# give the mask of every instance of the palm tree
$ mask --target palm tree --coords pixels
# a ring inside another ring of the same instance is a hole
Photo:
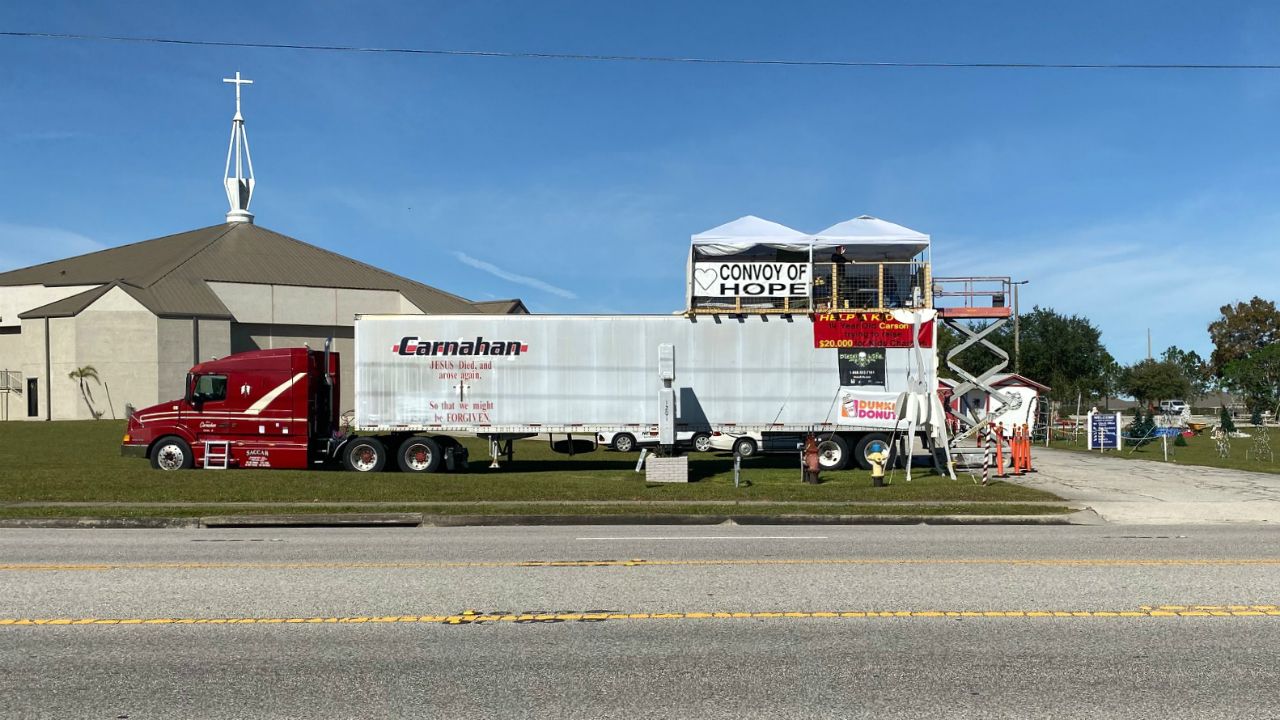
[[[99,419],[103,416],[103,411],[96,411],[93,406],[93,400],[91,390],[87,380],[92,380],[96,383],[101,384],[97,371],[93,366],[83,366],[69,373],[69,378],[78,382],[81,393],[94,419]]]

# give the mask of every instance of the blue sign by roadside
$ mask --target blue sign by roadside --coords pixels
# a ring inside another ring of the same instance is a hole
[[[1120,450],[1122,445],[1120,413],[1102,413],[1090,412],[1087,417],[1088,437],[1088,450],[1096,449],[1103,450],[1109,449]]]

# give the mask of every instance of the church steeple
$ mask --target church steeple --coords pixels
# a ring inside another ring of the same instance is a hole
[[[224,83],[231,83],[235,85],[236,95],[236,111],[233,119],[231,135],[224,174],[224,184],[230,209],[226,216],[227,222],[253,222],[253,215],[249,210],[255,183],[247,136],[241,111],[241,85],[253,84],[251,80],[242,79],[238,70],[234,78],[223,78]],[[234,175],[232,168],[234,155]],[[246,167],[248,175],[244,174]]]

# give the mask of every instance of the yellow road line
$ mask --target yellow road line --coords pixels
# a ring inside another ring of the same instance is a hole
[[[0,563],[0,572],[114,571],[127,570],[218,570],[237,569],[256,570],[307,569],[422,569],[544,568],[672,567],[687,566],[802,566],[846,565],[857,566],[989,565],[1035,567],[1188,567],[1231,566],[1280,566],[1280,558],[1210,559],[1173,558],[1159,559],[1051,559],[1000,558],[939,559],[931,558],[834,558],[830,559],[717,559],[695,560],[648,560],[644,559],[463,562],[193,562],[99,563]]]
[[[1175,606],[1144,606],[1137,611],[1089,610],[941,610],[911,611],[897,610],[823,611],[689,612],[633,613],[611,612],[485,613],[469,610],[450,615],[410,615],[323,617],[140,618],[0,618],[0,626],[133,625],[320,624],[449,624],[597,622],[623,620],[793,619],[958,618],[1158,618],[1185,617],[1280,617],[1279,605]]]

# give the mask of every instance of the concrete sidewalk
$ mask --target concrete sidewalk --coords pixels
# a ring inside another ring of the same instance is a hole
[[[1087,505],[1107,522],[1133,524],[1232,523],[1280,523],[1280,475],[1131,459],[1069,451],[1036,448],[1032,459],[1038,473],[1018,478],[1015,482],[1054,493],[1070,503]]]

